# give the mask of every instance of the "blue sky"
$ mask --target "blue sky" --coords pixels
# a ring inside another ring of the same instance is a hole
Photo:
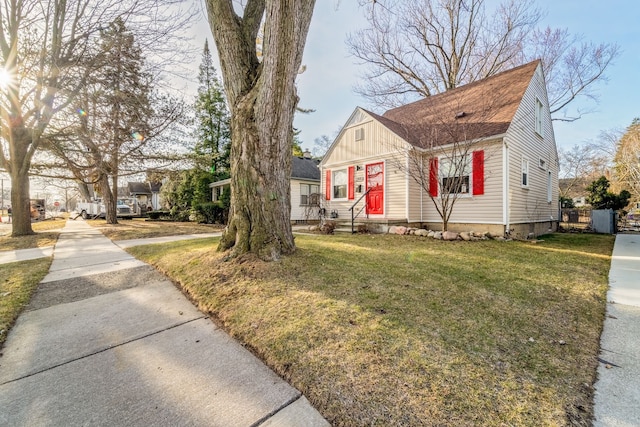
[[[627,128],[634,117],[640,116],[640,83],[639,79],[640,61],[640,4],[635,1],[567,0],[538,0],[536,4],[547,13],[542,24],[557,28],[567,28],[571,34],[584,36],[584,41],[618,43],[622,52],[607,74],[610,81],[598,84],[599,104],[584,102],[583,107],[595,107],[596,111],[573,123],[554,122],[556,140],[559,148],[566,148],[595,139],[602,130]],[[367,101],[353,93],[352,88],[357,80],[360,67],[348,53],[345,44],[346,35],[364,25],[364,21],[356,0],[342,0],[336,9],[337,0],[317,0],[316,6],[307,41],[303,62],[308,68],[298,79],[300,107],[315,109],[315,113],[296,116],[294,124],[300,130],[303,147],[313,149],[314,139],[324,134],[333,137],[337,129],[344,124],[356,106],[371,107]],[[202,45],[206,36],[213,42],[204,17],[199,25],[196,40]]]

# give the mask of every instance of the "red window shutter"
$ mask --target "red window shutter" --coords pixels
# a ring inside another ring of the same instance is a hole
[[[438,158],[431,158],[429,165],[430,169],[429,176],[429,192],[432,197],[436,197],[438,194]]]
[[[484,150],[474,151],[472,154],[472,175],[473,195],[484,195]]]
[[[355,167],[351,165],[348,169],[348,199],[353,201],[354,197],[354,188],[355,182],[354,178],[355,172]]]
[[[325,186],[325,192],[326,200],[330,200],[331,198],[331,171],[327,169],[326,173]]]

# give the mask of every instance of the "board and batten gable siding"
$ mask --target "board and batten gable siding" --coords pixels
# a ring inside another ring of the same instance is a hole
[[[509,153],[509,180],[508,184],[509,224],[522,224],[536,222],[543,222],[558,219],[558,156],[552,124],[542,67],[538,66],[515,115],[505,137]],[[536,98],[542,103],[542,136],[536,132]],[[522,158],[529,160],[529,183],[528,188],[522,186]],[[551,172],[551,201],[549,202],[548,188],[549,172]],[[544,163],[544,168],[540,167],[541,159]]]
[[[469,150],[469,155],[475,151],[484,151],[484,192],[480,195],[461,195],[456,199],[448,224],[502,224],[503,210],[503,194],[502,190],[503,180],[502,155],[502,138],[489,141],[478,143]],[[423,201],[423,222],[440,223],[442,220],[428,192],[424,192]],[[436,203],[440,197],[440,188],[438,188],[438,194],[435,198]],[[426,159],[425,168],[429,168],[429,160]]]
[[[406,210],[407,200],[406,192],[407,186],[405,176],[400,166],[407,163],[403,158],[407,143],[376,120],[360,109],[356,110],[328,151],[321,163],[321,191],[325,196],[327,184],[327,171],[332,171],[354,167],[354,186],[362,185],[362,192],[354,192],[354,199],[340,200],[334,200],[332,194],[329,200],[323,196],[323,202],[328,214],[334,210],[338,212],[338,218],[343,219],[352,217],[349,209],[360,197],[366,190],[366,165],[382,162],[384,166],[384,197],[383,214],[369,216],[373,218],[407,220],[407,214]],[[357,114],[361,119],[356,123],[350,123]]]

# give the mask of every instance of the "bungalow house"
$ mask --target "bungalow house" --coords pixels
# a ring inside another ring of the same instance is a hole
[[[489,232],[495,235],[521,237],[540,234],[556,229],[558,220],[558,158],[541,61],[534,61],[479,81],[387,111],[379,115],[358,107],[347,121],[320,164],[324,209],[340,219],[351,219],[352,212],[363,211],[357,222],[367,221],[371,227],[383,227],[394,224],[419,225],[438,230]]]
[[[320,189],[320,179],[319,160],[311,158],[308,150],[303,157],[293,156],[291,167],[290,189],[291,199],[291,222],[305,222],[311,220],[318,219],[318,213],[320,208],[319,203],[321,194]],[[212,201],[218,201],[224,192],[230,191],[230,187],[231,179],[220,180],[209,185],[212,190]]]
[[[139,215],[144,214],[149,210],[157,210],[161,209],[160,192],[163,183],[156,182],[152,183],[144,182],[128,182],[127,188],[128,192],[128,196],[132,199],[133,209],[134,213]]]

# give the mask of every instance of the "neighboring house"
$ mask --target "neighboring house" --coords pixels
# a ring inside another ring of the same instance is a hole
[[[161,208],[160,191],[163,183],[128,182],[127,188],[129,196],[133,201],[133,210],[134,214],[144,214],[150,210],[158,210]]]
[[[318,213],[320,208],[319,201],[321,195],[320,188],[320,179],[319,160],[311,158],[308,150],[303,157],[293,156],[291,168],[291,221],[298,222],[318,219]],[[220,180],[209,185],[212,190],[212,200],[217,201],[223,193],[230,191],[230,187],[231,179]]]
[[[564,195],[566,197],[571,198],[575,207],[583,207],[587,206],[586,198],[589,192],[585,189],[596,179],[580,178],[561,178],[559,181],[559,187],[560,195]]]
[[[454,231],[488,231],[495,235],[511,235],[517,237],[542,234],[557,228],[559,211],[558,200],[558,159],[543,71],[539,60],[476,82],[388,111],[381,116],[357,107],[320,163],[323,193],[323,207],[341,219],[351,219],[350,208],[369,190],[363,201],[368,223],[422,225],[436,230],[442,227],[441,211],[444,198],[451,197],[456,200],[448,222],[448,229]],[[456,175],[452,172],[454,163],[461,165]]]

